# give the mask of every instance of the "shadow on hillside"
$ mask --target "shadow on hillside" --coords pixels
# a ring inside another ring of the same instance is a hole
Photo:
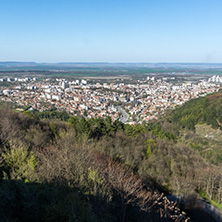
[[[114,198],[110,201],[105,200],[104,198],[84,193],[78,189],[54,184],[40,183],[27,183],[17,180],[2,180],[0,184],[0,221],[7,222],[11,221],[16,222],[45,221],[49,222],[76,221],[80,222],[95,221],[104,221],[108,222],[115,221],[115,222],[122,221],[129,222],[138,221],[142,222],[157,221],[171,221],[161,219],[153,212],[142,212],[138,207],[124,204],[120,197],[114,194]],[[193,221],[215,221],[200,209],[196,209],[187,213]]]
[[[171,201],[177,202],[180,209],[186,212],[187,216],[189,216],[190,217],[192,221],[199,222],[205,222],[221,221],[219,217],[212,211],[206,210],[205,203],[196,198],[196,196],[190,195],[184,198],[180,197],[182,196],[176,196],[170,195],[166,197]],[[213,216],[214,214],[214,218]]]
[[[112,221],[119,222],[123,221],[127,222],[142,221],[146,222],[153,221],[169,221],[167,220],[162,220],[153,212],[142,212],[138,207],[125,204],[117,194],[112,200],[108,201],[101,197],[91,195],[83,192],[78,189],[54,184],[38,183],[27,183],[17,180],[2,180],[0,183],[0,221],[5,222],[33,222],[37,221],[39,222],[43,221],[52,222],[72,221],[76,222],[101,221],[111,222]]]

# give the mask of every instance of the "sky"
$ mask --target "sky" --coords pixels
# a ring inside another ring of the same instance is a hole
[[[222,0],[216,0],[111,0],[33,0],[0,0],[0,61],[63,62],[143,62],[147,63],[160,62],[179,62],[208,63],[222,63]]]

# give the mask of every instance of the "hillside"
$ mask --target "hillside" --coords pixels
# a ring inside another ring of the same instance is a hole
[[[137,221],[189,221],[189,217],[193,221],[214,221],[212,217],[205,212],[197,200],[200,194],[210,199],[215,200],[218,204],[222,202],[221,189],[222,189],[221,170],[220,165],[216,165],[206,158],[195,148],[190,145],[192,137],[185,141],[180,129],[176,124],[165,121],[133,126],[123,124],[118,121],[112,123],[110,118],[102,119],[87,119],[65,115],[59,112],[49,113],[28,112],[20,113],[2,108],[0,112],[0,131],[1,157],[0,161],[1,171],[0,214],[4,221]],[[179,195],[184,197],[180,205],[170,202],[165,195]],[[185,133],[189,135],[189,130]]]
[[[222,129],[222,93],[220,90],[220,92],[209,95],[205,97],[194,99],[186,103],[182,106],[173,111],[171,115],[172,121],[174,123],[175,123],[179,124],[182,128],[186,128],[194,130],[195,129],[195,125],[199,123],[200,124],[205,123],[212,126],[212,128],[218,128]]]

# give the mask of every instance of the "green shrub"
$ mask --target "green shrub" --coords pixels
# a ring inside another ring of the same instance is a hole
[[[11,179],[22,179],[26,181],[34,181],[35,179],[35,169],[38,163],[38,162],[34,153],[28,150],[28,148],[26,147],[18,146],[20,147],[12,146],[10,148],[5,150],[5,151],[2,155],[4,161],[5,167],[9,170]]]

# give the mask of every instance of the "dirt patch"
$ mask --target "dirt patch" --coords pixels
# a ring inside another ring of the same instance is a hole
[[[214,140],[220,142],[222,141],[222,131],[219,129],[213,129],[210,125],[204,124],[199,124],[195,126],[196,132],[196,134],[200,136],[200,137],[204,137],[205,138]]]

